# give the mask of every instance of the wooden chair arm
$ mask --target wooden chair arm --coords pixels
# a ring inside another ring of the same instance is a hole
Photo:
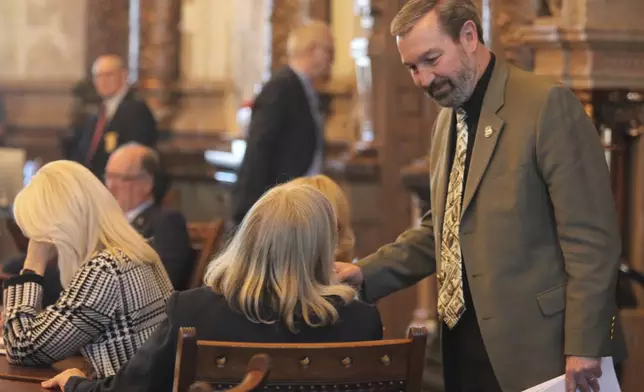
[[[270,369],[270,359],[268,355],[264,354],[258,354],[253,356],[249,362],[246,374],[240,384],[228,390],[228,392],[250,392],[260,388],[268,376]]]

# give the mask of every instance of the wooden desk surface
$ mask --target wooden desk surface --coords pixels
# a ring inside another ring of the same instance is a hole
[[[56,363],[49,367],[31,367],[11,365],[8,363],[5,355],[0,355],[0,391],[25,392],[31,392],[56,391],[41,388],[40,383],[52,377],[66,369],[73,368],[79,368],[84,371],[88,366],[82,357],[75,357],[62,361]]]
[[[0,380],[26,381],[33,383],[39,383],[52,377],[59,373],[52,367],[29,367],[12,365],[8,363],[5,355],[0,355]]]
[[[0,391],[23,392],[51,392],[56,390],[41,388],[40,383],[29,382],[11,381],[0,379]]]

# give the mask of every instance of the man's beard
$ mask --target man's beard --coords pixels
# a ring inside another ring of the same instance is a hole
[[[428,96],[437,102],[441,106],[451,108],[457,108],[463,105],[469,99],[473,92],[475,84],[474,82],[475,74],[474,70],[470,69],[463,64],[463,66],[456,79],[452,79],[448,77],[436,77],[429,86],[423,88]]]

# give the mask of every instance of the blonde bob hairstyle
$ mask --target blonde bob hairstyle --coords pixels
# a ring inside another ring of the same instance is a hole
[[[337,222],[337,228],[339,239],[335,251],[335,259],[338,261],[351,262],[353,259],[355,240],[354,232],[351,226],[349,203],[345,194],[338,184],[328,177],[324,175],[316,175],[309,177],[301,177],[290,181],[294,184],[307,184],[312,186],[320,191],[327,197],[335,211]]]
[[[116,201],[104,185],[87,169],[81,165],[72,161],[58,160],[45,165],[35,174],[30,183],[16,196],[14,204],[14,213],[17,224],[25,235],[32,240],[53,244],[57,251],[62,285],[66,288],[79,268],[98,251],[105,250],[121,262],[125,262],[122,253],[134,262],[151,263],[160,263],[160,258],[156,253],[128,222]]]
[[[355,296],[355,290],[351,287],[333,282],[333,254],[337,235],[334,209],[321,192],[308,185],[284,184],[270,190],[252,206],[226,249],[209,264],[204,281],[217,293],[224,296],[232,307],[241,310],[248,319],[255,323],[274,324],[278,313],[290,331],[296,334],[300,320],[312,327],[319,327],[337,322],[338,314],[333,302],[349,303]]]

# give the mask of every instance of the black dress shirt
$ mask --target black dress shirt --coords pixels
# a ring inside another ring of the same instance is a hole
[[[466,310],[456,326],[451,330],[443,324],[443,352],[446,392],[459,391],[481,391],[492,392],[501,391],[492,369],[482,338],[466,273],[466,264],[463,260],[463,291]],[[492,53],[490,61],[484,73],[479,80],[471,97],[461,108],[467,113],[466,121],[469,136],[466,154],[463,187],[467,187],[467,178],[473,150],[475,146],[476,132],[485,94],[495,65],[495,57]],[[456,137],[453,137],[450,147],[451,162],[453,160]],[[456,133],[456,115],[454,111],[452,121],[451,132]]]

